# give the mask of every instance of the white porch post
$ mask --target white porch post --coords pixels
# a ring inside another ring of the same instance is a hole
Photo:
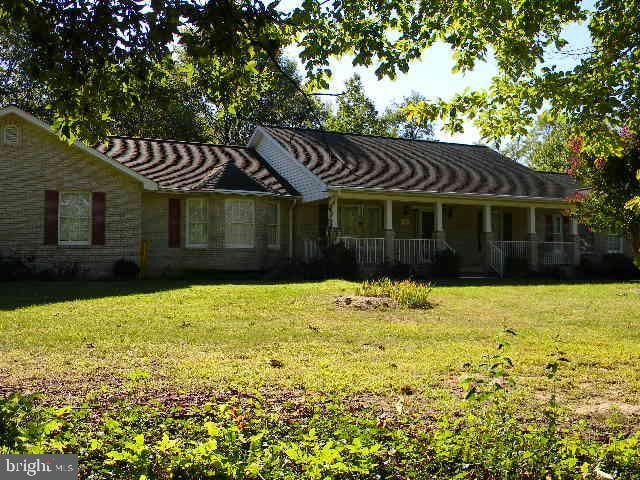
[[[484,266],[486,271],[490,271],[490,245],[494,240],[494,235],[492,227],[492,205],[483,205],[482,228],[482,241],[484,252]]]
[[[538,269],[538,247],[536,227],[536,208],[532,206],[528,208],[528,235],[527,237],[529,249],[528,248],[529,256],[529,268],[534,271]]]
[[[393,263],[395,259],[394,251],[395,237],[395,233],[393,227],[393,201],[388,198],[385,202],[385,213],[384,217],[385,227],[385,241],[384,248],[385,262],[389,263]]]
[[[337,196],[330,196],[329,201],[328,216],[329,226],[328,239],[329,243],[336,243],[340,235],[339,227],[338,212],[338,200]]]
[[[484,205],[483,208],[483,233],[487,234],[491,234],[492,232],[492,209],[491,205]]]
[[[434,217],[435,223],[435,239],[445,241],[446,237],[444,229],[443,210],[443,206],[442,202],[438,201],[435,205]]]
[[[580,264],[581,256],[580,248],[580,244],[579,227],[577,218],[570,216],[570,240],[573,244],[573,252],[572,265],[577,266]]]

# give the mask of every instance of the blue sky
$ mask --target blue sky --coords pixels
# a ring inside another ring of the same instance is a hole
[[[415,62],[408,74],[401,74],[394,80],[386,79],[378,80],[373,73],[374,69],[354,68],[349,57],[332,61],[333,76],[330,91],[339,92],[343,90],[344,82],[356,72],[361,76],[367,93],[375,102],[378,109],[383,110],[395,101],[415,91],[429,98],[449,98],[468,87],[481,88],[489,86],[491,79],[497,72],[497,66],[491,57],[485,62],[478,63],[473,71],[465,74],[455,74],[451,72],[453,64],[450,46],[443,44],[437,44],[424,53],[420,61]],[[574,25],[565,27],[564,36],[569,42],[567,49],[581,48],[590,45],[590,37],[586,25]],[[482,141],[477,131],[471,124],[467,124],[463,134],[451,136],[443,132],[438,132],[437,136],[440,140],[467,143],[474,143]],[[577,59],[561,55],[553,55],[551,60],[560,67],[569,68]],[[592,7],[593,0],[585,1],[586,8]],[[292,57],[296,57],[295,48],[288,52]]]

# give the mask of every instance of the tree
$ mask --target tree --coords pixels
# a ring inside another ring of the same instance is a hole
[[[305,95],[303,82],[295,62],[283,56],[278,61],[284,74],[269,69],[269,60],[263,58],[260,62],[256,62],[255,69],[247,87],[239,90],[227,98],[225,102],[216,106],[218,113],[212,121],[210,127],[210,133],[217,143],[246,144],[257,125],[276,125],[281,126],[319,128],[323,125],[329,114],[327,106],[318,100]]]
[[[278,61],[286,76],[267,68],[270,59],[262,58],[250,77],[252,88],[235,92],[227,98],[226,104],[214,104],[205,89],[209,80],[204,75],[211,75],[213,81],[228,72],[224,65],[216,64],[197,72],[182,52],[175,52],[176,61],[168,64],[155,66],[156,73],[150,77],[146,89],[135,96],[132,107],[115,110],[105,119],[105,133],[119,135],[194,141],[245,144],[257,124],[270,123],[289,126],[308,126],[319,127],[326,118],[326,106],[317,100],[310,99],[300,90],[302,81],[295,62],[282,56]],[[15,32],[0,39],[0,106],[14,104],[44,120],[52,121],[57,111],[46,108],[51,95],[46,84],[31,79],[27,73],[27,65],[30,53],[23,35]],[[234,105],[235,113],[228,112],[229,105]],[[164,72],[156,72],[161,68],[166,68]]]
[[[417,92],[411,92],[411,94],[399,102],[394,103],[385,113],[386,121],[396,129],[395,134],[400,137],[415,140],[435,140],[435,134],[433,124],[429,121],[423,118],[408,118],[406,111],[407,108],[419,102],[427,101],[425,97]]]
[[[636,265],[640,266],[640,207],[640,177],[637,173],[640,169],[640,137],[624,129],[621,136],[623,147],[622,154],[599,157],[583,151],[584,137],[576,137],[571,142],[571,150],[569,174],[576,177],[582,184],[588,186],[586,190],[580,191],[571,199],[576,206],[575,215],[584,223],[598,231],[618,233],[631,239]]]
[[[51,120],[51,112],[45,108],[48,102],[46,85],[34,80],[29,76],[24,67],[25,60],[30,56],[27,42],[24,36],[18,32],[12,31],[0,36],[0,106],[12,104],[32,113],[43,119]]]
[[[569,165],[569,141],[571,137],[571,132],[564,119],[554,119],[543,111],[537,118],[535,123],[525,135],[519,136],[500,147],[501,152],[510,158],[523,163],[536,170],[554,172],[566,172]]]
[[[355,133],[371,135],[391,135],[390,126],[386,119],[380,116],[372,100],[364,94],[364,87],[360,76],[356,74],[346,82],[344,91],[338,98],[336,112],[328,117],[325,124],[326,129],[333,131],[348,133]]]
[[[600,125],[603,117],[614,123],[638,107],[635,95],[638,80],[635,48],[627,48],[638,43],[636,1],[600,0],[593,15],[584,9],[580,0],[521,2],[453,0],[445,3],[396,0],[385,2],[307,0],[289,11],[261,0],[206,2],[183,0],[140,2],[133,0],[79,0],[71,3],[66,0],[4,0],[0,5],[0,36],[9,31],[23,31],[31,52],[27,70],[29,77],[47,84],[62,133],[95,136],[105,129],[103,117],[133,106],[135,98],[160,71],[153,66],[171,62],[174,46],[184,47],[187,57],[201,65],[223,63],[229,70],[215,85],[215,96],[226,97],[250,84],[250,70],[255,58],[266,56],[271,59],[271,68],[279,72],[278,55],[288,44],[298,47],[311,89],[328,87],[329,58],[352,53],[354,65],[374,66],[379,78],[408,71],[410,64],[437,41],[449,43],[455,51],[455,69],[467,71],[493,51],[500,70],[490,91],[464,94],[450,102],[418,103],[414,115],[440,114],[451,128],[460,130],[465,114],[476,118],[488,138],[523,132],[546,99],[553,109],[566,111],[570,118],[587,118],[582,112],[598,114],[590,126]],[[562,26],[588,18],[595,44],[579,67],[569,72],[539,68],[549,48],[563,49]],[[577,104],[588,108],[575,109]]]
[[[372,99],[364,93],[364,86],[360,76],[356,74],[346,82],[344,91],[338,98],[336,111],[329,114],[324,126],[328,130],[341,132],[406,138],[411,139],[431,139],[434,135],[434,130],[432,125],[429,121],[408,119],[404,109],[416,101],[425,98],[414,92],[402,100],[393,104],[382,114],[378,112]]]

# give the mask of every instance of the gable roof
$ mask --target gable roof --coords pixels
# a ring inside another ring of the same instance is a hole
[[[104,143],[96,145],[96,149],[119,163],[156,182],[162,190],[189,192],[231,191],[248,193],[293,196],[298,195],[294,188],[276,172],[252,148],[182,141],[112,136]]]
[[[559,176],[537,172],[506,157],[488,147],[472,145],[328,132],[316,130],[279,127],[260,127],[276,140],[294,157],[330,188],[343,188],[447,194],[490,195],[510,197],[524,197],[554,199],[563,199],[574,193],[577,187],[576,183]]]
[[[106,163],[127,175],[142,183],[147,190],[157,190],[157,184],[148,178],[141,175],[135,171],[116,161],[97,150],[88,146],[80,141],[76,141],[71,145],[101,161]],[[52,134],[57,135],[51,126],[35,117],[29,113],[21,109],[14,105],[10,105],[0,109],[0,118],[11,114],[16,116],[28,123],[44,130]]]

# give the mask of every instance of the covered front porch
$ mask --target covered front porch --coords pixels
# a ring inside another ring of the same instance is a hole
[[[423,195],[400,195],[340,192],[331,196],[325,204],[319,205],[320,219],[327,218],[321,230],[326,231],[326,238],[304,238],[304,259],[309,260],[320,253],[320,244],[328,242],[340,242],[353,253],[360,265],[401,264],[416,266],[434,263],[437,256],[445,252],[458,255],[461,272],[494,272],[502,277],[510,265],[517,262],[532,270],[538,270],[549,267],[577,265],[580,257],[578,227],[577,222],[564,214],[565,204],[545,202],[520,202],[501,199],[473,199]]]

